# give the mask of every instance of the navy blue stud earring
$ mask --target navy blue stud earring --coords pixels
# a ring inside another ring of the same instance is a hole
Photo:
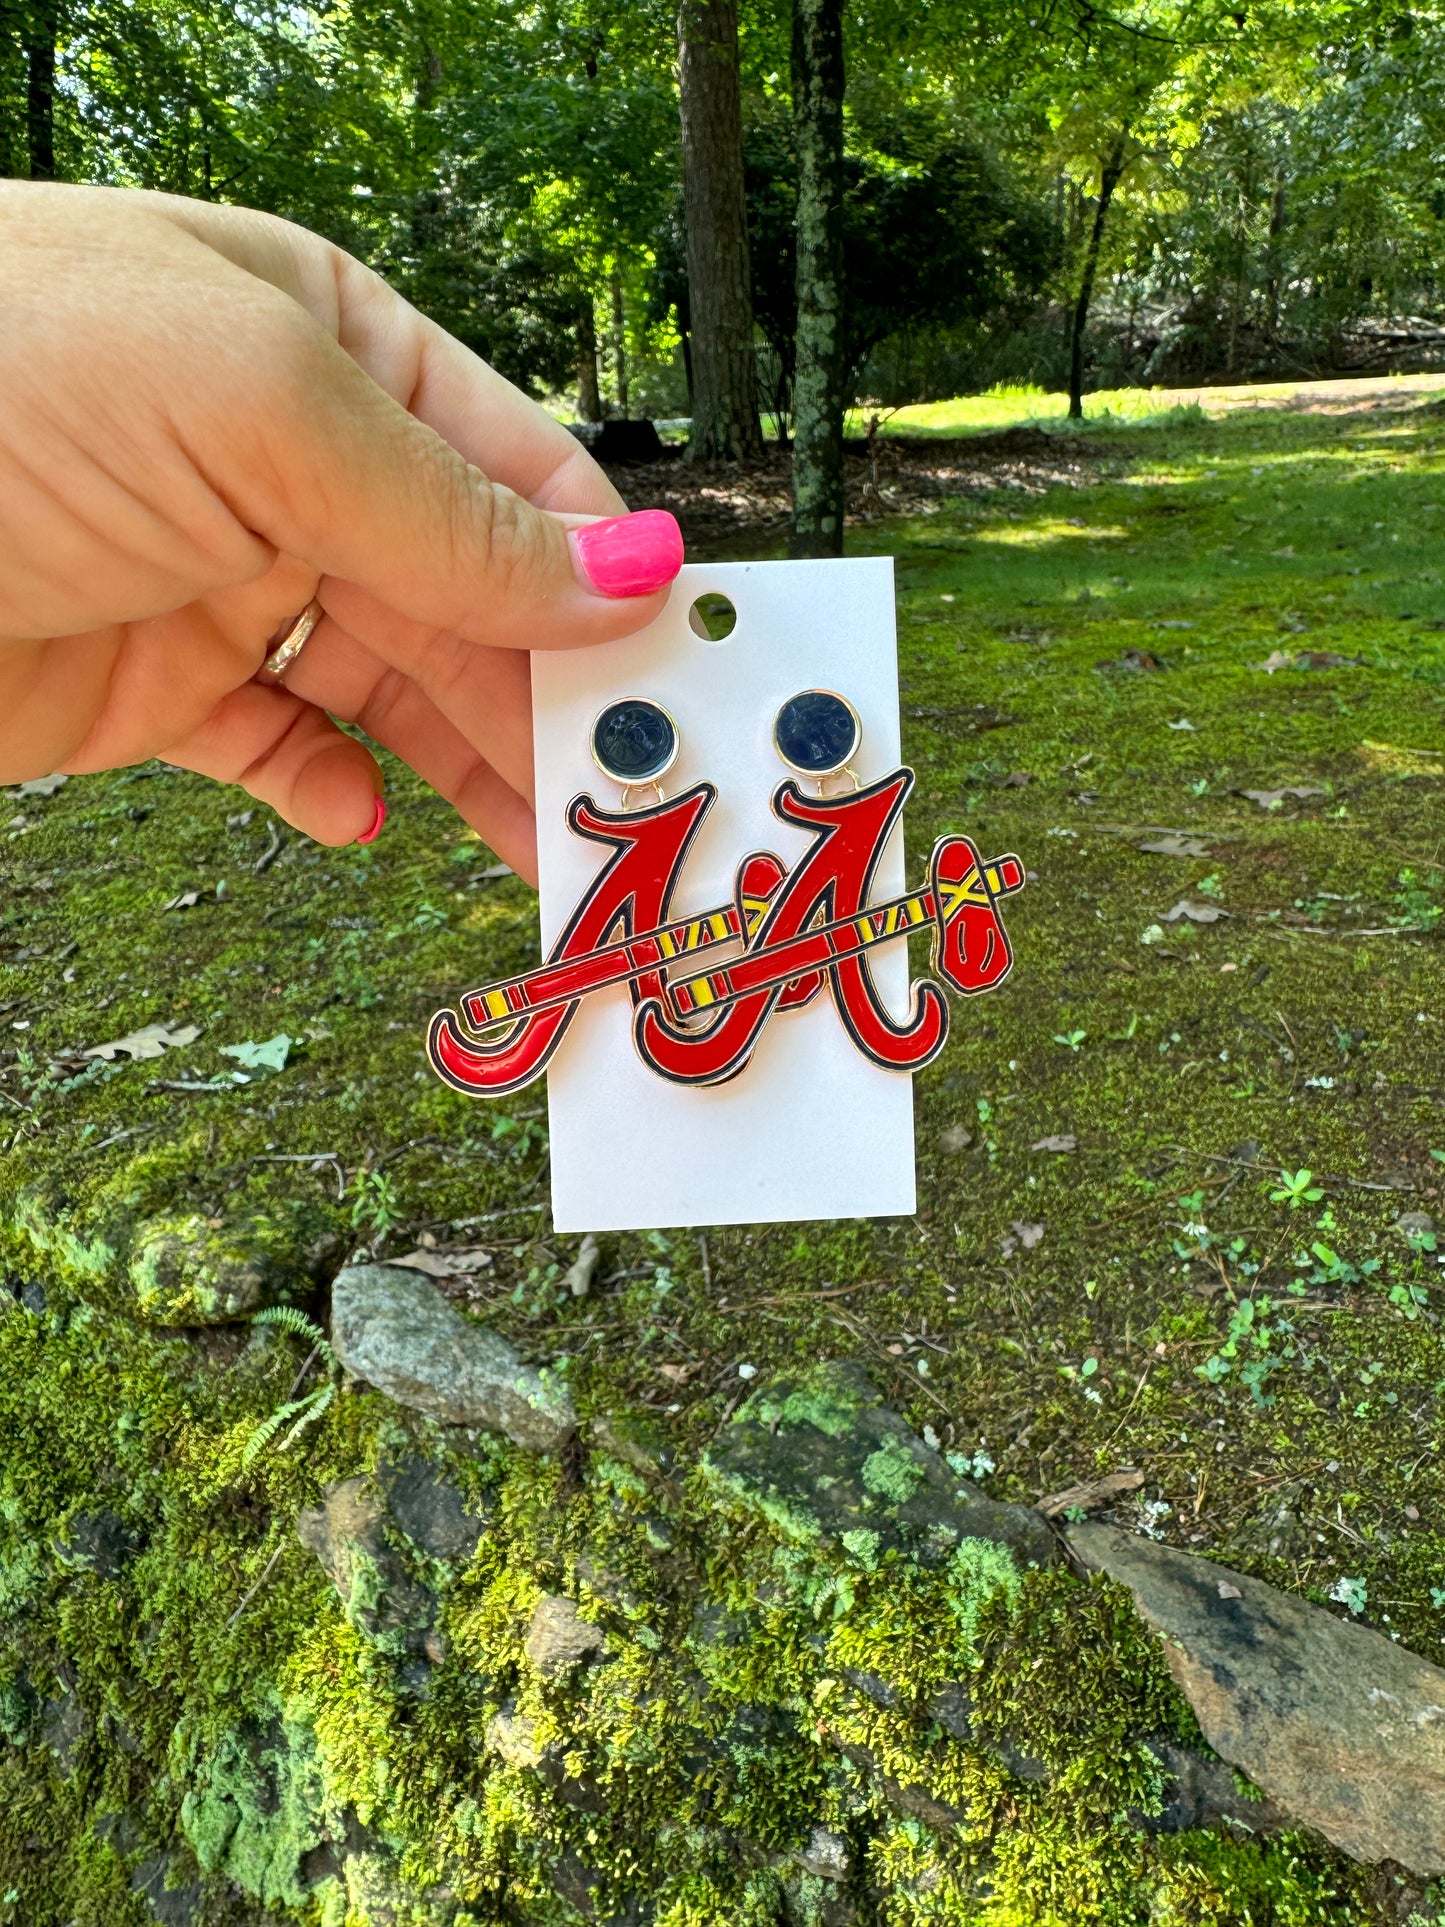
[[[797,774],[816,780],[819,796],[825,793],[826,780],[840,774],[850,777],[856,790],[862,782],[852,764],[862,742],[862,724],[852,704],[834,691],[813,689],[798,693],[781,706],[774,721],[773,742],[780,759]]]
[[[679,731],[672,717],[660,704],[644,698],[622,698],[608,705],[595,719],[591,735],[591,755],[600,771],[622,787],[621,807],[627,810],[632,790],[654,790],[659,803],[666,799],[660,781],[677,759],[680,747]]]

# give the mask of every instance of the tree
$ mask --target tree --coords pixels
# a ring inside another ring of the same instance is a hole
[[[692,417],[689,457],[742,460],[760,453],[743,162],[737,0],[682,0],[677,16],[679,97],[685,198]]]
[[[949,123],[881,121],[875,116],[867,130],[871,144],[845,153],[843,206],[843,391],[846,402],[857,401],[859,377],[874,350],[894,337],[970,325],[1005,327],[1028,312],[1058,264],[1056,237],[1045,200]],[[790,413],[797,312],[797,163],[793,145],[774,122],[752,129],[746,147],[754,310],[772,355],[778,415]]]
[[[836,556],[842,554],[845,501],[843,469],[844,375],[845,369],[843,241],[843,110],[845,83],[841,0],[793,0],[792,86],[794,135],[798,159],[797,232],[797,313],[794,390],[793,513],[790,553],[797,557]]]

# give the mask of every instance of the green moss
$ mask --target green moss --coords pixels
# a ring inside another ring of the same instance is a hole
[[[303,1902],[309,1884],[302,1875],[302,1861],[324,1839],[321,1817],[324,1789],[314,1736],[308,1727],[277,1716],[270,1723],[227,1732],[192,1765],[192,1786],[180,1805],[180,1822],[204,1873],[225,1875],[263,1905],[297,1906]]]
[[[889,1438],[865,1460],[861,1469],[862,1482],[868,1491],[897,1504],[904,1504],[924,1481],[924,1473],[916,1458],[900,1440]]]

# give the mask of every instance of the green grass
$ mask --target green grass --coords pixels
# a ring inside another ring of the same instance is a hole
[[[1337,415],[1243,414],[1081,437],[1100,457],[1091,486],[979,495],[858,534],[854,548],[897,555],[905,749],[920,773],[908,838],[914,861],[946,829],[1023,856],[1032,880],[1008,914],[1019,965],[1002,993],[958,1008],[949,1051],[919,1082],[920,1210],[910,1221],[743,1228],[606,1239],[598,1291],[579,1304],[560,1285],[575,1243],[549,1234],[543,1096],[476,1105],[437,1084],[421,1057],[426,1016],[463,987],[536,959],[535,902],[517,880],[477,881],[491,859],[441,802],[393,768],[388,833],[374,849],[328,852],[292,836],[268,868],[266,812],[191,777],[153,768],[75,780],[50,800],[18,802],[0,851],[5,1194],[29,1191],[68,1237],[38,1252],[10,1209],[0,1235],[12,1275],[82,1278],[107,1227],[161,1215],[262,1216],[388,1254],[429,1232],[492,1246],[467,1302],[567,1376],[583,1413],[649,1406],[684,1459],[697,1456],[743,1388],[740,1362],[764,1375],[826,1356],[864,1357],[899,1407],[975,1462],[993,1496],[1029,1500],[1126,1465],[1146,1479],[1117,1517],[1363,1619],[1436,1661],[1445,1659],[1440,1276],[1434,1251],[1393,1227],[1400,1210],[1441,1210],[1445,757],[1445,415],[1416,402]],[[365,1425],[344,1395],[277,1471],[263,1510],[226,1483],[245,1440],[287,1391],[289,1360],[179,1384],[176,1342],[138,1339],[120,1286],[92,1287],[123,1367],[118,1452],[188,1494],[176,1517],[206,1545],[205,1568],[185,1567],[197,1627],[217,1630],[260,1567],[268,1524],[353,1467]],[[106,1375],[50,1382],[28,1352],[9,1377],[13,1406],[45,1421],[0,1471],[0,1574],[29,1574],[40,1522],[110,1476],[108,1435],[93,1435]],[[158,1020],[203,1027],[196,1042],[162,1059],[79,1077],[67,1053]],[[237,1085],[227,1046],[293,1037],[286,1067]],[[293,1548],[281,1595],[319,1612],[315,1572]],[[1260,668],[1273,653],[1358,655],[1359,666]],[[1166,918],[1181,899],[1228,912],[1210,925]],[[136,1688],[138,1711],[160,1733],[177,1715]],[[1200,854],[1141,851],[1162,832],[1198,841]],[[1266,811],[1241,791],[1317,789]],[[1299,1922],[1368,1917],[1302,1901]],[[162,906],[195,887],[214,893],[185,913]],[[1241,1886],[1208,1917],[1243,1921]],[[1129,649],[1160,660],[1154,671],[1119,667]],[[106,1622],[117,1665],[129,1634]],[[1033,1148],[1071,1134],[1072,1154]]]
[[[882,414],[880,433],[947,438],[1024,426],[1059,426],[1068,423],[1068,395],[1061,391],[1047,391],[1037,386],[1001,384],[985,393],[908,406]],[[1210,412],[1244,406],[1277,407],[1294,402],[1302,394],[1300,383],[1271,383],[1239,388],[1172,389],[1131,387],[1090,392],[1084,398],[1084,424],[1089,428],[1180,426],[1181,410]],[[872,411],[860,408],[848,416],[848,433],[861,434]]]

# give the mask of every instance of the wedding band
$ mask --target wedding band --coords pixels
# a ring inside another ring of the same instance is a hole
[[[296,660],[325,612],[319,602],[313,599],[293,620],[279,641],[271,649],[258,673],[260,678],[279,683]]]

